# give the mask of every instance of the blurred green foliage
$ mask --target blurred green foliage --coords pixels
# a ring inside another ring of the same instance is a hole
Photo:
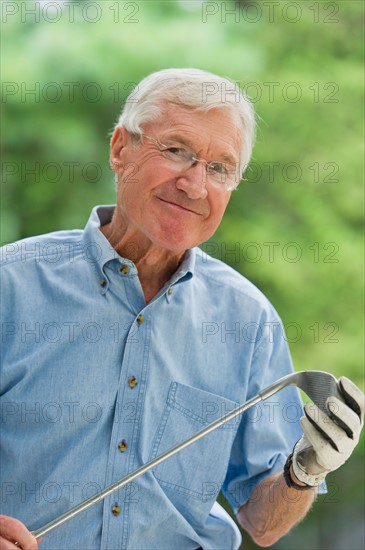
[[[250,278],[270,298],[282,317],[297,369],[324,369],[338,375],[346,374],[363,387],[363,160],[362,156],[363,126],[362,68],[363,56],[363,3],[353,0],[330,2],[240,2],[158,1],[151,0],[132,2],[78,2],[71,11],[70,3],[58,2],[59,9],[47,7],[47,2],[23,2],[3,2],[2,67],[3,149],[1,207],[1,243],[58,229],[83,227],[93,204],[114,203],[114,185],[108,162],[108,139],[124,100],[141,78],[160,68],[192,66],[230,77],[244,88],[254,101],[259,119],[259,129],[252,164],[238,190],[234,193],[221,226],[205,248]],[[331,477],[330,494],[318,502],[308,519],[274,547],[278,549],[359,549],[364,547],[363,444],[350,463]],[[256,548],[248,539],[244,548]],[[33,6],[38,16],[26,11]]]

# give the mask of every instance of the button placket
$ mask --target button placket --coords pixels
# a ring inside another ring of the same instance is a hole
[[[127,335],[122,361],[120,382],[116,406],[116,413],[120,417],[115,420],[109,458],[110,475],[110,483],[134,470],[139,465],[136,461],[138,456],[137,452],[141,402],[145,391],[147,363],[145,357],[147,344],[149,349],[149,333],[147,319],[142,313],[138,314],[138,310],[142,311],[141,305],[134,304],[138,308],[132,324]],[[118,501],[113,500],[112,495],[106,504],[105,513],[109,515],[108,531],[105,531],[104,546],[107,549],[114,539],[121,537],[121,547],[127,547],[130,508],[131,504],[126,496],[124,487],[118,494]],[[136,337],[136,331],[141,327],[140,336]],[[126,276],[119,267],[120,276]]]
[[[138,384],[138,379],[133,375],[129,377],[127,381],[128,385],[131,389],[134,389]],[[145,318],[143,314],[139,314],[136,319],[137,324],[138,326],[142,325],[145,321]]]

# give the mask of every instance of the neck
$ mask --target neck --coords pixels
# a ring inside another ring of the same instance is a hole
[[[148,304],[176,271],[184,255],[183,251],[178,253],[158,246],[153,243],[136,229],[132,228],[126,228],[121,224],[117,224],[113,217],[112,221],[100,228],[101,231],[119,255],[132,261],[137,266],[139,280],[142,287],[145,299]]]

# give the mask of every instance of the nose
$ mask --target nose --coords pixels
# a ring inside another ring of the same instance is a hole
[[[176,187],[180,190],[184,191],[190,199],[203,199],[207,197],[206,183],[205,179],[206,177],[205,168],[202,163],[198,162],[194,164],[179,175],[176,182]]]

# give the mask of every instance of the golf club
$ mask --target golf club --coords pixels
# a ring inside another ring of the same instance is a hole
[[[151,469],[202,438],[214,430],[238,416],[256,404],[268,398],[289,385],[294,385],[303,390],[306,394],[323,412],[328,413],[326,406],[327,397],[336,397],[343,401],[338,389],[337,380],[333,375],[323,371],[302,371],[284,376],[263,390],[259,394],[208,425],[189,438],[176,445],[118,481],[110,485],[103,490],[37,530],[33,531],[34,537],[39,538],[100,501],[115,491],[123,487]]]

